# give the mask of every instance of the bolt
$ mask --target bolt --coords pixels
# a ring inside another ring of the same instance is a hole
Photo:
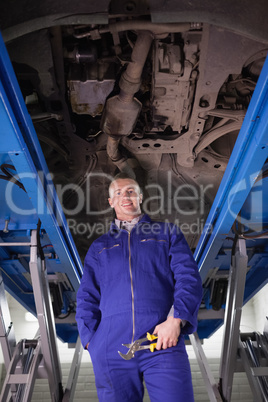
[[[6,219],[5,222],[5,226],[3,230],[4,233],[8,233],[9,231],[8,227],[9,221],[9,219]]]
[[[135,2],[131,1],[128,2],[124,5],[125,11],[129,12],[133,12],[135,10],[136,6]]]
[[[200,134],[199,133],[195,133],[190,137],[194,140],[198,140],[200,136]]]

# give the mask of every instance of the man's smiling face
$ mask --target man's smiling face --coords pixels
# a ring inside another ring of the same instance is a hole
[[[121,220],[130,221],[141,214],[140,204],[142,200],[142,195],[139,186],[135,180],[130,179],[126,178],[127,179],[118,179],[113,182],[110,187],[110,197],[108,200],[111,207],[114,208],[117,218],[117,219]]]

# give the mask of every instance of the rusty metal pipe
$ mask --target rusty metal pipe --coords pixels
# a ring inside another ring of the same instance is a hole
[[[153,23],[148,21],[130,20],[128,21],[119,21],[113,24],[109,24],[109,28],[111,32],[115,30],[118,32],[128,30],[147,30],[156,34],[168,33],[173,32],[184,32],[189,30],[193,27],[199,27],[202,25],[199,23]]]
[[[86,32],[80,33],[73,33],[74,37],[79,39],[87,37],[90,37],[94,40],[100,39],[102,34],[110,32],[111,34],[130,30],[135,31],[148,31],[152,32],[155,36],[162,35],[167,35],[170,33],[176,33],[189,31],[191,29],[201,29],[203,24],[199,22],[177,23],[153,23],[149,21],[137,20],[126,20],[124,21],[118,21],[102,27],[101,28],[91,29]]]
[[[120,171],[125,173],[130,177],[134,179],[136,178],[136,176],[132,168],[128,165],[127,158],[123,157],[118,149],[119,143],[121,139],[116,139],[110,136],[108,136],[107,143],[107,153],[112,162],[117,166]]]
[[[118,148],[120,140],[120,138],[118,139],[113,138],[115,137],[108,136],[107,143],[107,153],[110,158],[114,163],[122,159],[122,156]]]
[[[152,32],[145,31],[139,33],[132,54],[131,59],[119,82],[120,92],[119,94],[107,100],[102,118],[101,127],[106,134],[114,136],[122,136],[131,134],[135,125],[142,106],[140,102],[133,95],[139,90],[141,82],[141,76],[143,69],[153,38]]]
[[[118,148],[120,137],[128,135],[132,132],[135,125],[142,106],[140,102],[133,96],[140,89],[142,71],[152,43],[153,37],[152,33],[148,31],[144,31],[139,33],[132,53],[131,60],[121,78],[119,83],[120,91],[119,95],[117,95],[107,100],[101,124],[102,130],[108,135],[107,146],[107,153],[110,158],[120,170],[128,173],[132,177],[136,177],[132,169],[128,164],[126,159],[121,154]]]
[[[148,31],[143,31],[138,34],[137,38],[131,57],[131,61],[128,65],[120,80],[119,84],[120,88],[123,93],[132,94],[134,95],[140,88],[142,71],[152,43],[153,37],[152,33]],[[120,98],[121,92],[119,96]]]

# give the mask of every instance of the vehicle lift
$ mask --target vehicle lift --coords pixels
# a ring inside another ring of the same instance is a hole
[[[0,401],[30,401],[36,378],[48,378],[52,402],[67,402],[73,400],[83,350],[78,335],[75,319],[75,298],[82,274],[82,265],[60,204],[30,117],[28,113],[3,40],[0,34],[0,170],[0,339],[6,370],[6,376],[0,395]],[[195,258],[199,266],[204,288],[204,304],[200,307],[198,331],[190,337],[204,380],[210,401],[231,401],[233,373],[245,370],[255,401],[268,401],[268,322],[263,333],[240,334],[239,329],[242,306],[268,282],[268,238],[265,228],[268,223],[268,207],[264,202],[268,195],[268,183],[266,162],[268,155],[268,58],[264,65],[236,143],[195,253]],[[5,294],[6,289],[17,301],[38,318],[39,330],[35,338],[16,341]],[[221,325],[225,325],[218,385],[213,377],[200,341],[213,334]],[[63,341],[76,346],[68,381],[65,390],[62,386],[60,359],[57,348],[56,336]],[[224,293],[227,288],[227,296],[221,300],[213,296]]]

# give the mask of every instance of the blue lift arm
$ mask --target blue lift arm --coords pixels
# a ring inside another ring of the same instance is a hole
[[[30,231],[36,229],[39,219],[41,222],[41,245],[49,256],[47,263],[48,274],[61,274],[61,288],[64,307],[63,311],[68,312],[75,302],[76,294],[82,274],[82,264],[70,232],[50,175],[33,125],[22,96],[16,77],[1,35],[0,33],[0,117],[1,123],[0,136],[1,140],[0,157],[0,164],[5,174],[0,181],[1,203],[0,224],[3,229],[6,223],[9,223],[0,241],[9,242],[23,242],[30,241]],[[27,269],[28,259],[25,247],[14,243],[14,247],[0,247],[1,268],[6,288],[21,304],[35,315],[35,310],[31,285],[27,278]],[[67,328],[57,324],[58,335],[66,342],[75,342],[77,337],[77,329],[72,325]],[[13,258],[23,254],[23,258]]]
[[[268,181],[266,177],[259,174],[267,170],[266,162],[268,155],[268,57],[264,65],[243,123],[223,178],[206,222],[205,228],[195,251],[195,258],[198,264],[204,286],[206,299],[206,307],[211,309],[210,300],[212,295],[207,287],[211,278],[215,278],[217,272],[219,277],[224,276],[224,271],[227,284],[228,275],[231,262],[231,252],[235,235],[233,223],[241,223],[243,227],[253,229],[252,236],[244,236],[249,259],[248,265],[249,269],[246,279],[244,298],[244,303],[250,299],[260,289],[268,282],[268,243],[267,236],[260,236],[260,232],[266,227],[268,221],[267,204]],[[199,336],[203,338],[209,336],[223,323],[223,319],[213,320],[199,320]]]

